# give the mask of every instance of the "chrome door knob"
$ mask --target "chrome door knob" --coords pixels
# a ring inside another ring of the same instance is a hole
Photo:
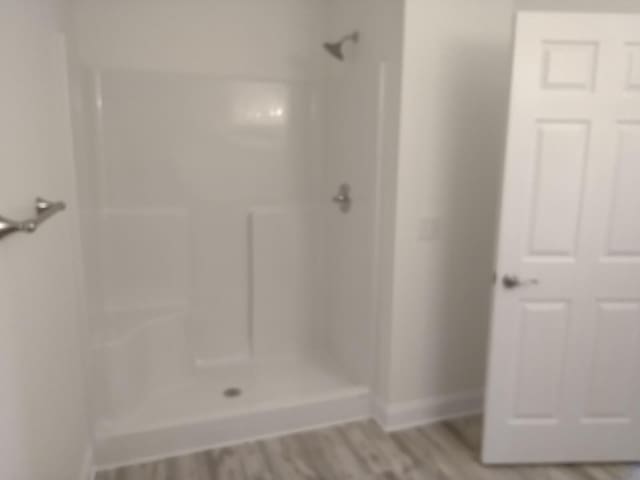
[[[539,281],[536,279],[531,279],[521,280],[518,276],[512,275],[505,275],[502,279],[502,283],[505,289],[513,289],[523,287],[525,286],[538,285]]]

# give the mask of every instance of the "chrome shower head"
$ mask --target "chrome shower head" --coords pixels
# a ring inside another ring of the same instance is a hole
[[[359,32],[356,31],[352,33],[345,36],[337,42],[328,42],[323,44],[323,46],[328,53],[338,60],[343,61],[344,59],[344,54],[343,47],[345,42],[350,41],[354,43],[358,43],[360,36]]]
[[[334,43],[324,43],[323,45],[325,49],[328,53],[334,57],[339,60],[344,60],[344,55],[342,49],[342,44],[341,42],[338,42]]]

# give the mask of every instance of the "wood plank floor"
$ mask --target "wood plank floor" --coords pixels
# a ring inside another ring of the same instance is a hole
[[[478,463],[482,420],[476,416],[390,434],[385,433],[372,421],[360,422],[304,433],[208,451],[137,466],[127,467],[99,473],[95,480],[420,480],[629,480],[632,473],[632,465],[569,465],[563,466],[485,467]]]

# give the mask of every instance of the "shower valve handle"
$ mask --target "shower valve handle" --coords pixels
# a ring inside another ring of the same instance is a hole
[[[339,205],[340,210],[344,213],[348,213],[351,207],[352,203],[351,192],[351,188],[349,184],[343,183],[339,188],[338,193],[333,197],[332,201]]]
[[[40,225],[60,211],[64,211],[67,205],[63,202],[52,202],[38,197],[35,202],[35,209],[36,213],[35,217],[27,220],[19,221],[0,216],[0,239],[17,232],[28,233],[34,233]]]

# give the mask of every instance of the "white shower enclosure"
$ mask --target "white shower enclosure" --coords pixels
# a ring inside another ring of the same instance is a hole
[[[396,139],[402,3],[365,0],[191,0],[187,1],[79,1],[75,8],[73,50],[77,73],[74,118],[87,284],[92,335],[92,386],[97,427],[97,462],[106,465],[366,415],[375,373],[377,240],[387,155]],[[321,45],[356,30],[362,35],[357,45],[345,45],[345,61],[330,57]],[[347,214],[331,201],[342,183],[349,183],[354,204]]]

